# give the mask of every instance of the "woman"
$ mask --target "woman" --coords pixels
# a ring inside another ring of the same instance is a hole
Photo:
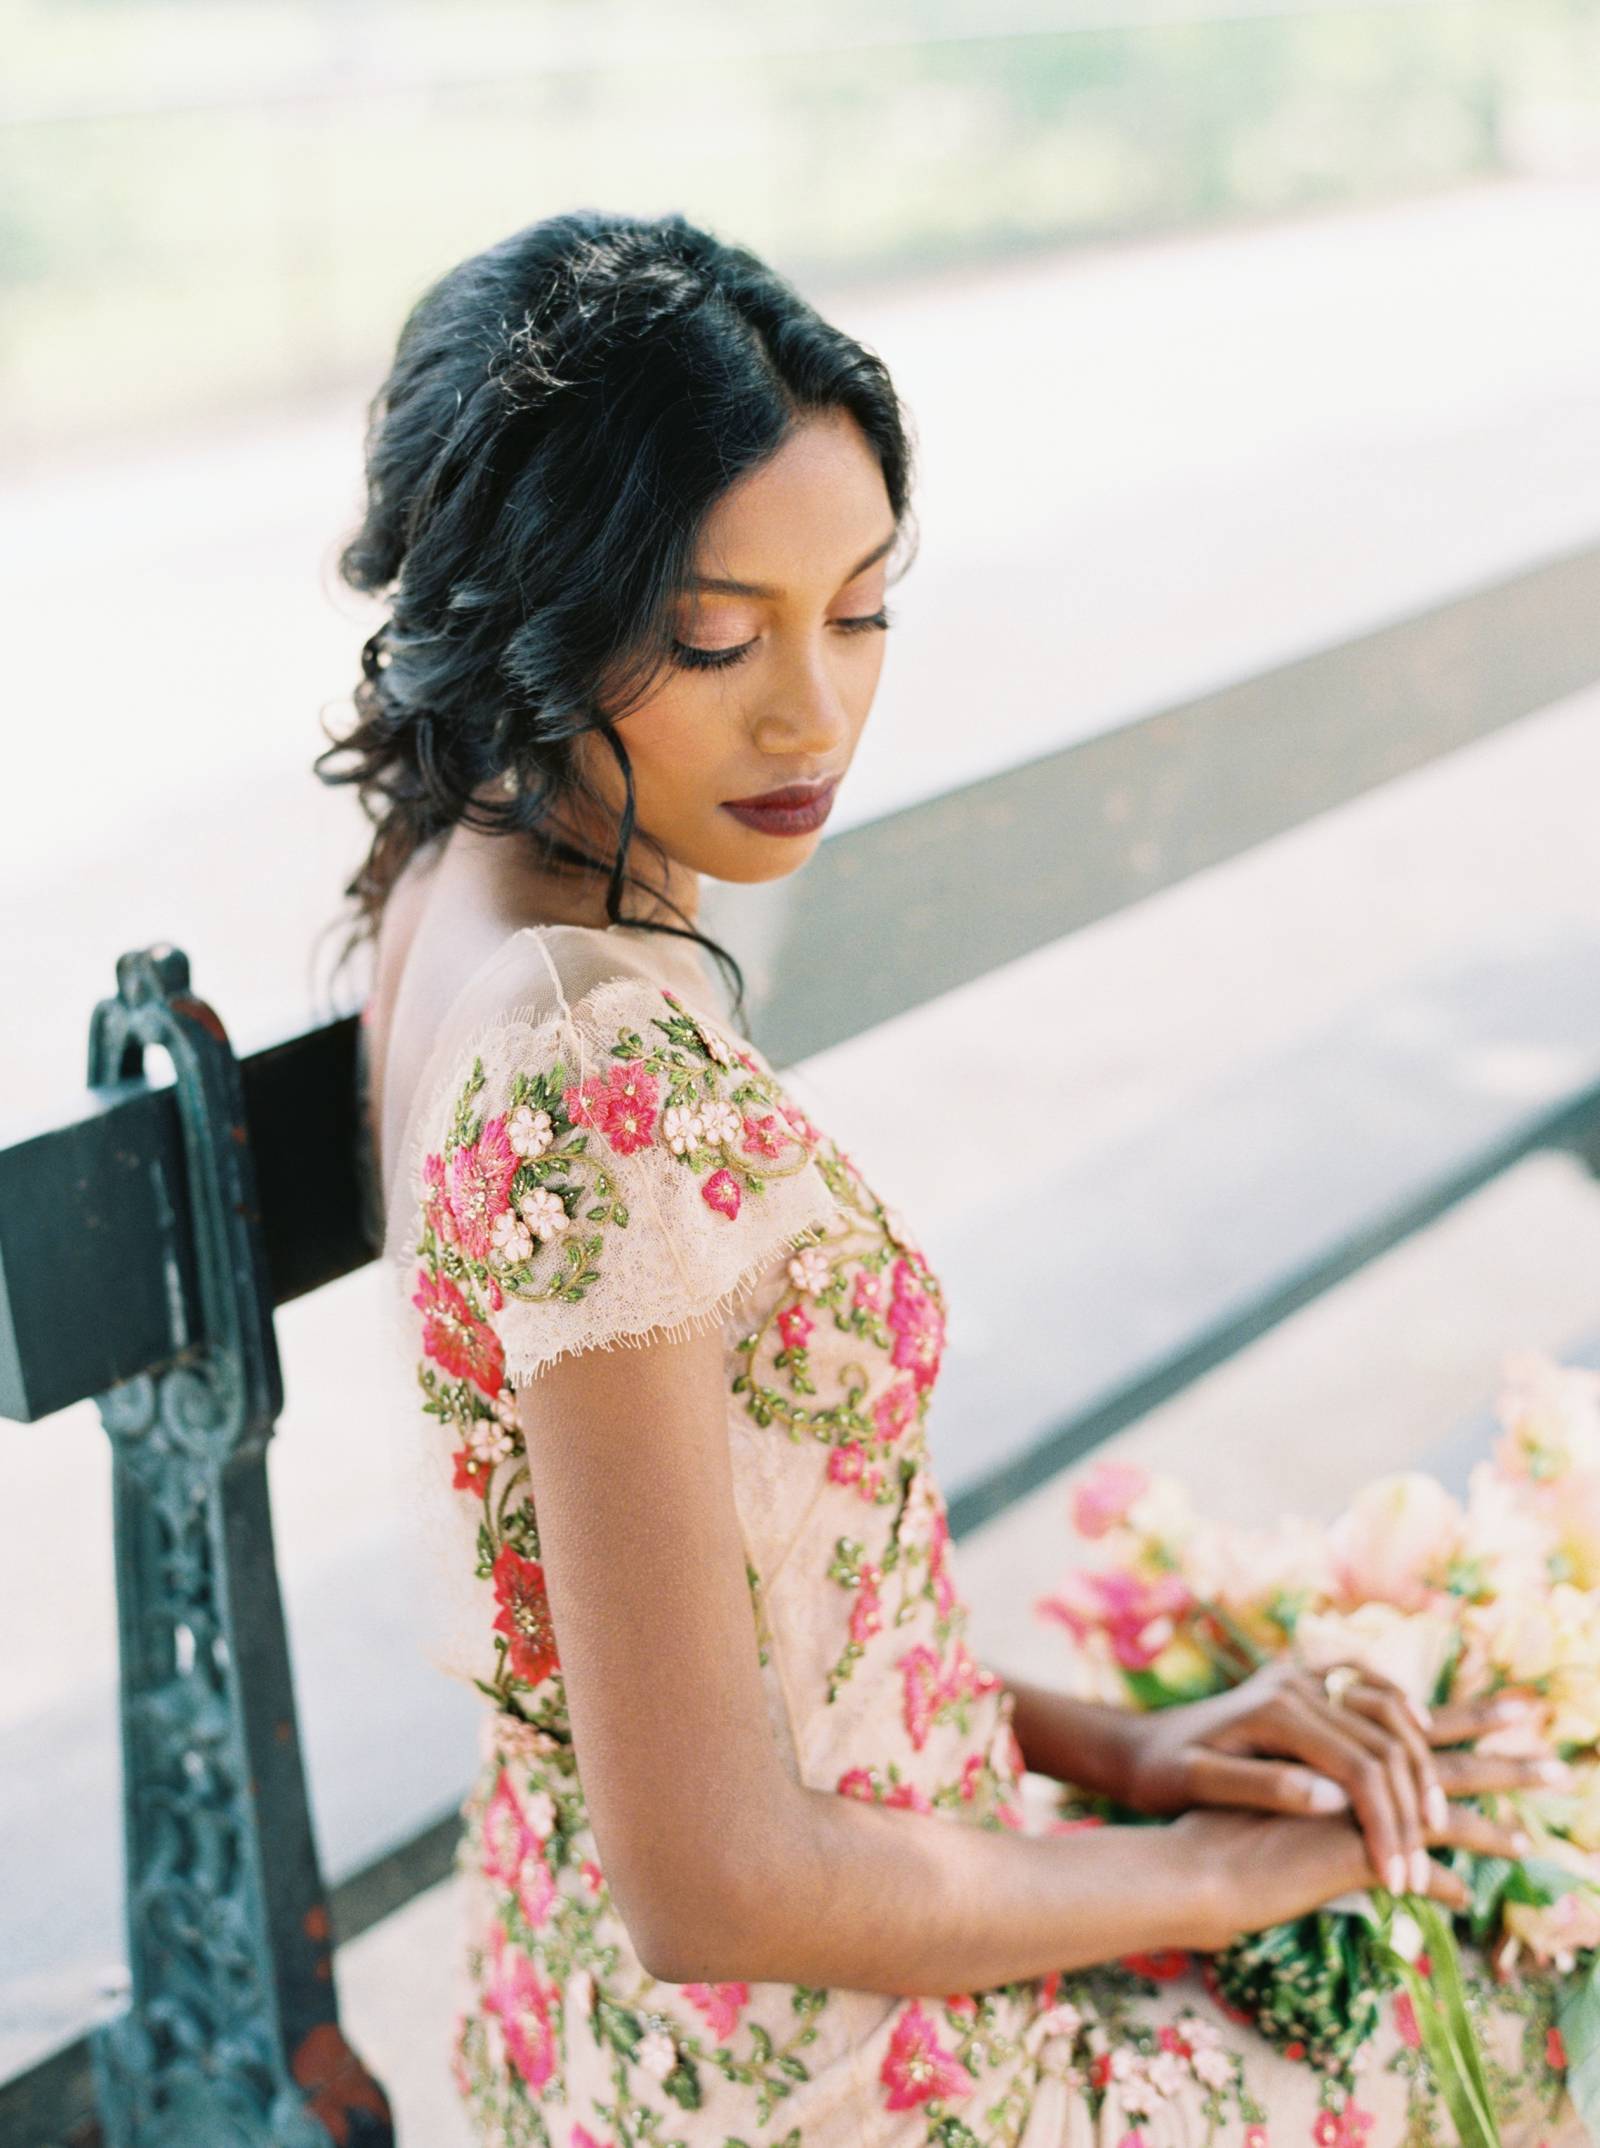
[[[775,1078],[703,958],[738,966],[695,928],[701,877],[760,883],[802,868],[858,744],[882,668],[889,568],[910,528],[911,442],[885,368],[756,259],[685,222],[578,213],[542,221],[450,271],[412,310],[370,423],[368,514],[341,561],[353,586],[387,596],[344,751],[377,831],[351,889],[377,945],[366,1023],[367,1104],[413,1422],[417,1506],[445,1576],[437,1659],[484,1695],[484,1756],[459,1855],[472,1896],[454,2074],[478,2140],[595,2148],[631,2143],[957,2144],[1388,2143],[1441,2137],[1437,2090],[1390,2030],[1349,2104],[1210,1999],[1196,1956],[1351,1891],[1380,1883],[1460,1904],[1462,1886],[1428,1850],[1452,1842],[1515,1856],[1519,1841],[1459,1798],[1546,1779],[1550,1760],[1476,1753],[1488,1710],[1416,1720],[1398,1689],[1366,1676],[1337,1691],[1279,1665],[1208,1701],[1145,1718],[1000,1677],[972,1657],[925,1433],[943,1340],[943,1293],[910,1228]],[[1485,2001],[1508,2144],[1582,2137],[1545,2053],[1548,1995],[1510,1987]],[[1171,1822],[1081,1829],[1051,1818],[1036,1791],[1067,1781]]]

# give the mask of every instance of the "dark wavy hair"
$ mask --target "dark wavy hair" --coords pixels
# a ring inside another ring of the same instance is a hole
[[[339,576],[356,591],[387,596],[388,616],[363,646],[353,728],[316,757],[315,772],[327,784],[354,784],[374,831],[366,858],[344,892],[357,909],[338,967],[377,932],[386,897],[410,856],[455,823],[535,840],[540,858],[605,874],[607,918],[698,940],[731,974],[741,1006],[745,980],[734,956],[695,928],[625,917],[620,906],[635,823],[632,766],[616,727],[670,654],[673,601],[688,588],[703,520],[727,489],[774,454],[806,413],[841,407],[853,415],[877,456],[900,537],[911,528],[912,427],[879,356],[829,323],[772,267],[674,213],[650,219],[579,210],[540,220],[453,267],[427,289],[405,318],[390,371],[367,412],[365,517],[338,557]],[[581,794],[618,833],[609,862],[557,836],[548,820],[567,794]],[[580,774],[572,741],[587,728],[601,731],[624,776],[625,806],[617,817]],[[511,778],[488,802],[473,795],[487,782]]]

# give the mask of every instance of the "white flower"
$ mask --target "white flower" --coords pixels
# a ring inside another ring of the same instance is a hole
[[[1162,2099],[1163,2093],[1153,2078],[1136,2073],[1119,2081],[1119,2097],[1123,2110],[1130,2114],[1150,2115]],[[1115,2054],[1113,2054],[1113,2077],[1115,2077]],[[1173,2054],[1162,2054],[1169,2057]]]
[[[580,1969],[574,1973],[571,1986],[575,2010],[579,2015],[586,2017],[592,2013],[596,1990],[595,1978],[588,1969]]]
[[[664,2079],[676,2067],[678,2054],[671,2038],[663,2030],[653,2029],[639,2041],[635,2054],[637,2061],[659,2079]]]
[[[524,1158],[535,1158],[551,1145],[553,1138],[553,1122],[547,1110],[533,1108],[525,1104],[516,1108],[509,1116],[506,1129],[508,1142],[515,1153]]]
[[[1183,2060],[1176,2052],[1163,2050],[1152,2056],[1148,2063],[1148,2075],[1151,2086],[1163,2097],[1175,2096],[1186,2084],[1188,2073]],[[1214,2059],[1220,2054],[1209,2054]],[[1227,2068],[1224,2061],[1224,2078]]]
[[[555,1801],[547,1791],[538,1791],[528,1796],[524,1801],[524,1810],[530,1825],[542,1841],[548,1839],[555,1827],[557,1816],[557,1807]]]
[[[685,1154],[703,1138],[704,1128],[701,1115],[690,1106],[673,1105],[664,1112],[661,1122],[662,1135],[669,1147],[679,1155]]]
[[[712,1145],[734,1142],[741,1134],[743,1127],[742,1115],[730,1101],[715,1098],[706,1104],[700,1117],[705,1140]]]
[[[532,1251],[532,1238],[513,1210],[508,1209],[495,1218],[491,1231],[493,1260],[500,1266],[515,1265],[528,1258]]]
[[[1214,2089],[1221,2089],[1231,2081],[1233,2070],[1231,2060],[1220,2048],[1209,2046],[1194,2049],[1192,2062],[1194,2073],[1205,2086]]]
[[[466,1445],[478,1459],[494,1465],[514,1452],[512,1434],[495,1418],[478,1418],[469,1425],[466,1432]]]
[[[708,1026],[702,1023],[697,1025],[708,1053],[718,1064],[726,1068],[734,1063],[732,1053],[722,1039]]]
[[[1389,1937],[1393,1950],[1408,1962],[1415,1962],[1423,1950],[1423,1933],[1416,1919],[1402,1908],[1396,1910],[1391,1921]]]
[[[510,1388],[502,1388],[493,1400],[494,1412],[499,1421],[509,1429],[515,1430],[517,1425],[517,1408],[515,1396]]]
[[[831,1264],[823,1248],[808,1245],[789,1259],[787,1266],[788,1275],[798,1289],[812,1293],[820,1292],[828,1283],[831,1273]]]
[[[1110,2053],[1109,2068],[1110,2077],[1120,2082],[1133,2078],[1139,2070],[1139,2063],[1136,2054],[1127,2046],[1118,2046]]]
[[[528,1227],[544,1241],[566,1229],[571,1221],[559,1196],[547,1188],[538,1187],[522,1197],[519,1206]]]
[[[1052,2006],[1040,2018],[1040,2025],[1045,2033],[1061,2035],[1070,2038],[1075,2037],[1081,2028],[1083,2018],[1080,2010],[1069,2002],[1062,2001]]]

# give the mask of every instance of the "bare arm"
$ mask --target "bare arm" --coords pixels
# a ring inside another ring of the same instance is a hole
[[[1235,1907],[1250,1873],[1265,1924],[1362,1883],[1367,1869],[1355,1831],[1343,1823],[1254,1821],[1269,1833],[1240,1836],[1238,1815],[1194,1814],[1171,1826],[1036,1837],[873,1804],[800,1785],[786,1770],[767,1718],[727,1443],[722,1342],[714,1330],[673,1342],[586,1352],[556,1361],[519,1397],[546,1580],[587,1806],[612,1895],[648,1971],[670,1982],[781,1981],[909,1994],[973,1990],[1156,1947],[1220,1945],[1240,1925]],[[1274,1857],[1272,1827],[1298,1829],[1292,1852]],[[1264,1853],[1281,1882],[1260,1880]]]

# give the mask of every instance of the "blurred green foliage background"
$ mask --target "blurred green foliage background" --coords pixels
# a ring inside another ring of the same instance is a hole
[[[949,0],[645,7],[632,0],[378,4],[360,0],[0,0],[0,37],[10,62],[0,103],[0,452],[13,459],[379,377],[406,306],[452,260],[538,217],[572,205],[687,212],[814,283],[932,269],[1022,249],[1292,212],[1450,185],[1472,175],[1595,159],[1600,130],[1600,0],[1301,0],[1295,5],[1076,0],[1048,8]]]

